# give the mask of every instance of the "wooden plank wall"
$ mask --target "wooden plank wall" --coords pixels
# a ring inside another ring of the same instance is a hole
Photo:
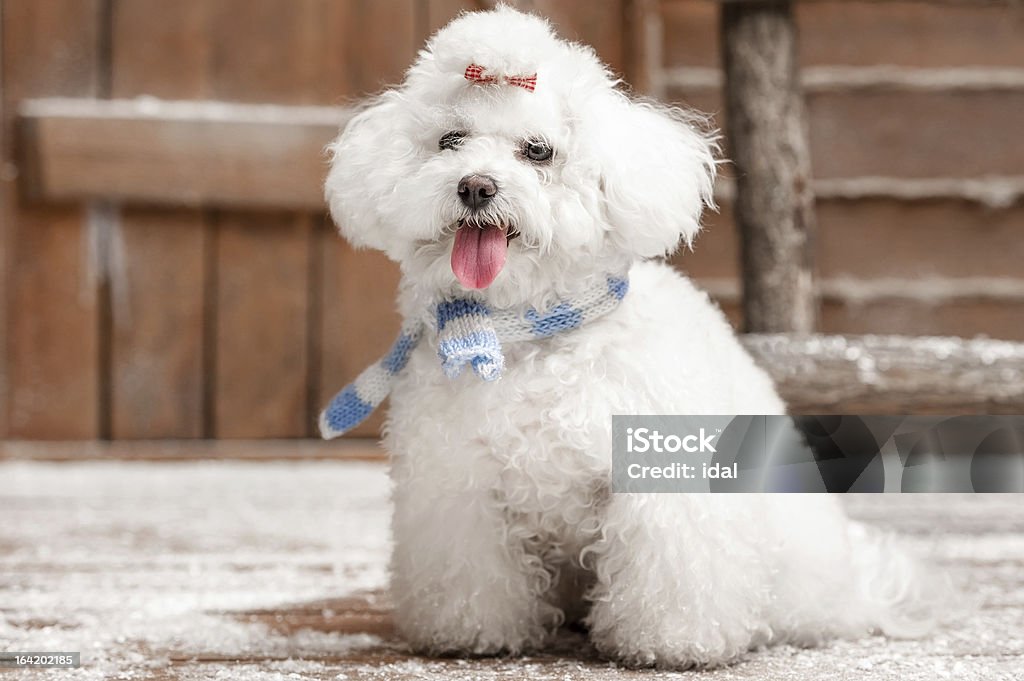
[[[1024,5],[1008,0],[968,3],[943,2],[818,0],[796,3],[800,56],[809,114],[812,170],[816,179],[818,234],[815,256],[821,305],[819,332],[984,336],[1024,341],[1024,147],[1017,142],[1024,103]],[[669,101],[684,102],[716,115],[716,124],[723,125],[717,0],[662,0],[657,29],[656,92]],[[712,216],[693,253],[683,253],[676,262],[713,293],[735,320],[739,317],[737,246],[730,202],[726,198],[720,215]]]
[[[342,105],[398,80],[424,39],[458,12],[494,4],[480,0],[0,0],[0,152],[0,301],[0,437],[43,440],[62,439],[296,438],[313,435],[317,408],[388,345],[398,324],[392,305],[397,269],[378,254],[355,252],[337,237],[323,213],[280,206],[242,211],[209,205],[185,210],[135,204],[31,202],[17,187],[26,165],[16,144],[15,115],[19,101],[35,97],[193,99],[290,105]],[[1010,0],[955,4],[892,0],[885,3],[821,0],[799,4],[800,42],[809,106],[820,232],[817,248],[823,332],[944,333],[1024,339],[1024,239],[1024,176],[1018,127],[1024,95],[1024,11]],[[716,0],[620,0],[582,5],[574,0],[521,0],[516,4],[549,15],[565,35],[593,44],[604,59],[641,89],[712,112],[720,111]],[[736,243],[726,191],[722,210],[691,253],[676,260],[737,317]],[[374,435],[380,424],[374,420],[356,434]]]
[[[122,208],[119,235],[124,249],[119,263],[123,268],[116,302],[112,302],[110,435],[117,438],[197,438],[207,433],[203,404],[204,382],[209,357],[204,344],[204,313],[208,286],[206,256],[213,242],[207,213],[197,210],[170,210],[131,206]],[[195,48],[208,40],[205,2],[190,0],[168,3],[157,0],[136,0],[118,3],[113,9],[111,39],[111,96],[118,97],[152,96],[171,99],[187,99],[208,96],[207,51]]]
[[[95,243],[99,227],[87,225],[88,210],[81,206],[28,206],[17,197],[16,186],[13,110],[21,98],[54,94],[82,97],[100,96],[103,85],[102,23],[104,4],[99,0],[54,0],[43,3],[6,0],[2,7],[3,82],[4,194],[9,207],[4,222],[6,277],[6,424],[8,436],[79,439],[98,437],[100,423],[99,320],[97,259],[90,252],[90,236]]]
[[[339,105],[398,81],[426,37],[460,11],[492,4],[454,0],[63,0],[1,0],[3,92],[3,226],[0,247],[6,269],[0,286],[6,305],[0,399],[0,436],[21,439],[297,438],[314,435],[316,412],[329,396],[386,348],[399,324],[392,305],[397,269],[378,254],[355,252],[339,239],[324,214],[281,209],[239,211],[220,208],[179,209],[97,202],[88,206],[33,204],[17,191],[14,111],[28,97],[205,99],[252,103]],[[565,34],[591,43],[617,69],[629,66],[622,23],[630,3],[625,0],[596,4],[583,13],[571,0],[540,0],[518,3],[552,17]],[[357,435],[376,434],[380,421],[367,424]]]

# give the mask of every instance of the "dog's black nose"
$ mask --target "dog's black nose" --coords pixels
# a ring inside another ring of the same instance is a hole
[[[492,177],[474,174],[463,177],[458,184],[458,194],[461,201],[465,206],[475,211],[483,208],[497,193],[497,186]]]

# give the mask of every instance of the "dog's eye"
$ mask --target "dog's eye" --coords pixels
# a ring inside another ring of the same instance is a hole
[[[454,149],[461,146],[467,135],[467,133],[460,131],[450,131],[443,134],[439,139],[438,144],[439,150]]]
[[[553,154],[553,149],[545,142],[541,140],[528,140],[524,143],[523,150],[523,154],[532,161],[537,162],[544,162],[550,160]]]

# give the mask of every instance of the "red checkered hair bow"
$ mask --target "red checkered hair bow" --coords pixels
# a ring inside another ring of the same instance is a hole
[[[471,64],[465,70],[464,77],[471,82],[482,84],[487,84],[503,82],[510,85],[520,87],[530,92],[534,91],[536,87],[537,75],[536,73],[529,75],[498,76],[493,74],[489,74],[484,67],[476,64]]]

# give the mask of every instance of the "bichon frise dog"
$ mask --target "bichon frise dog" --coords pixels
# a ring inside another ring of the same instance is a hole
[[[610,490],[612,414],[781,414],[785,408],[770,380],[741,347],[722,313],[692,283],[658,259],[695,237],[703,209],[711,200],[716,163],[714,138],[701,131],[693,114],[629,98],[590,48],[558,39],[544,20],[501,6],[494,11],[463,14],[431,39],[399,87],[382,94],[355,114],[335,143],[326,192],[332,215],[353,245],[381,250],[402,266],[399,307],[406,325],[391,351],[338,396],[320,419],[326,437],[343,433],[391,393],[385,441],[391,455],[394,496],[393,594],[397,627],[415,649],[431,653],[497,654],[537,649],[565,621],[581,621],[599,651],[626,664],[680,668],[727,663],[755,646],[775,642],[810,643],[904,625],[898,604],[911,587],[906,562],[859,538],[833,499],[825,495],[612,494]]]

